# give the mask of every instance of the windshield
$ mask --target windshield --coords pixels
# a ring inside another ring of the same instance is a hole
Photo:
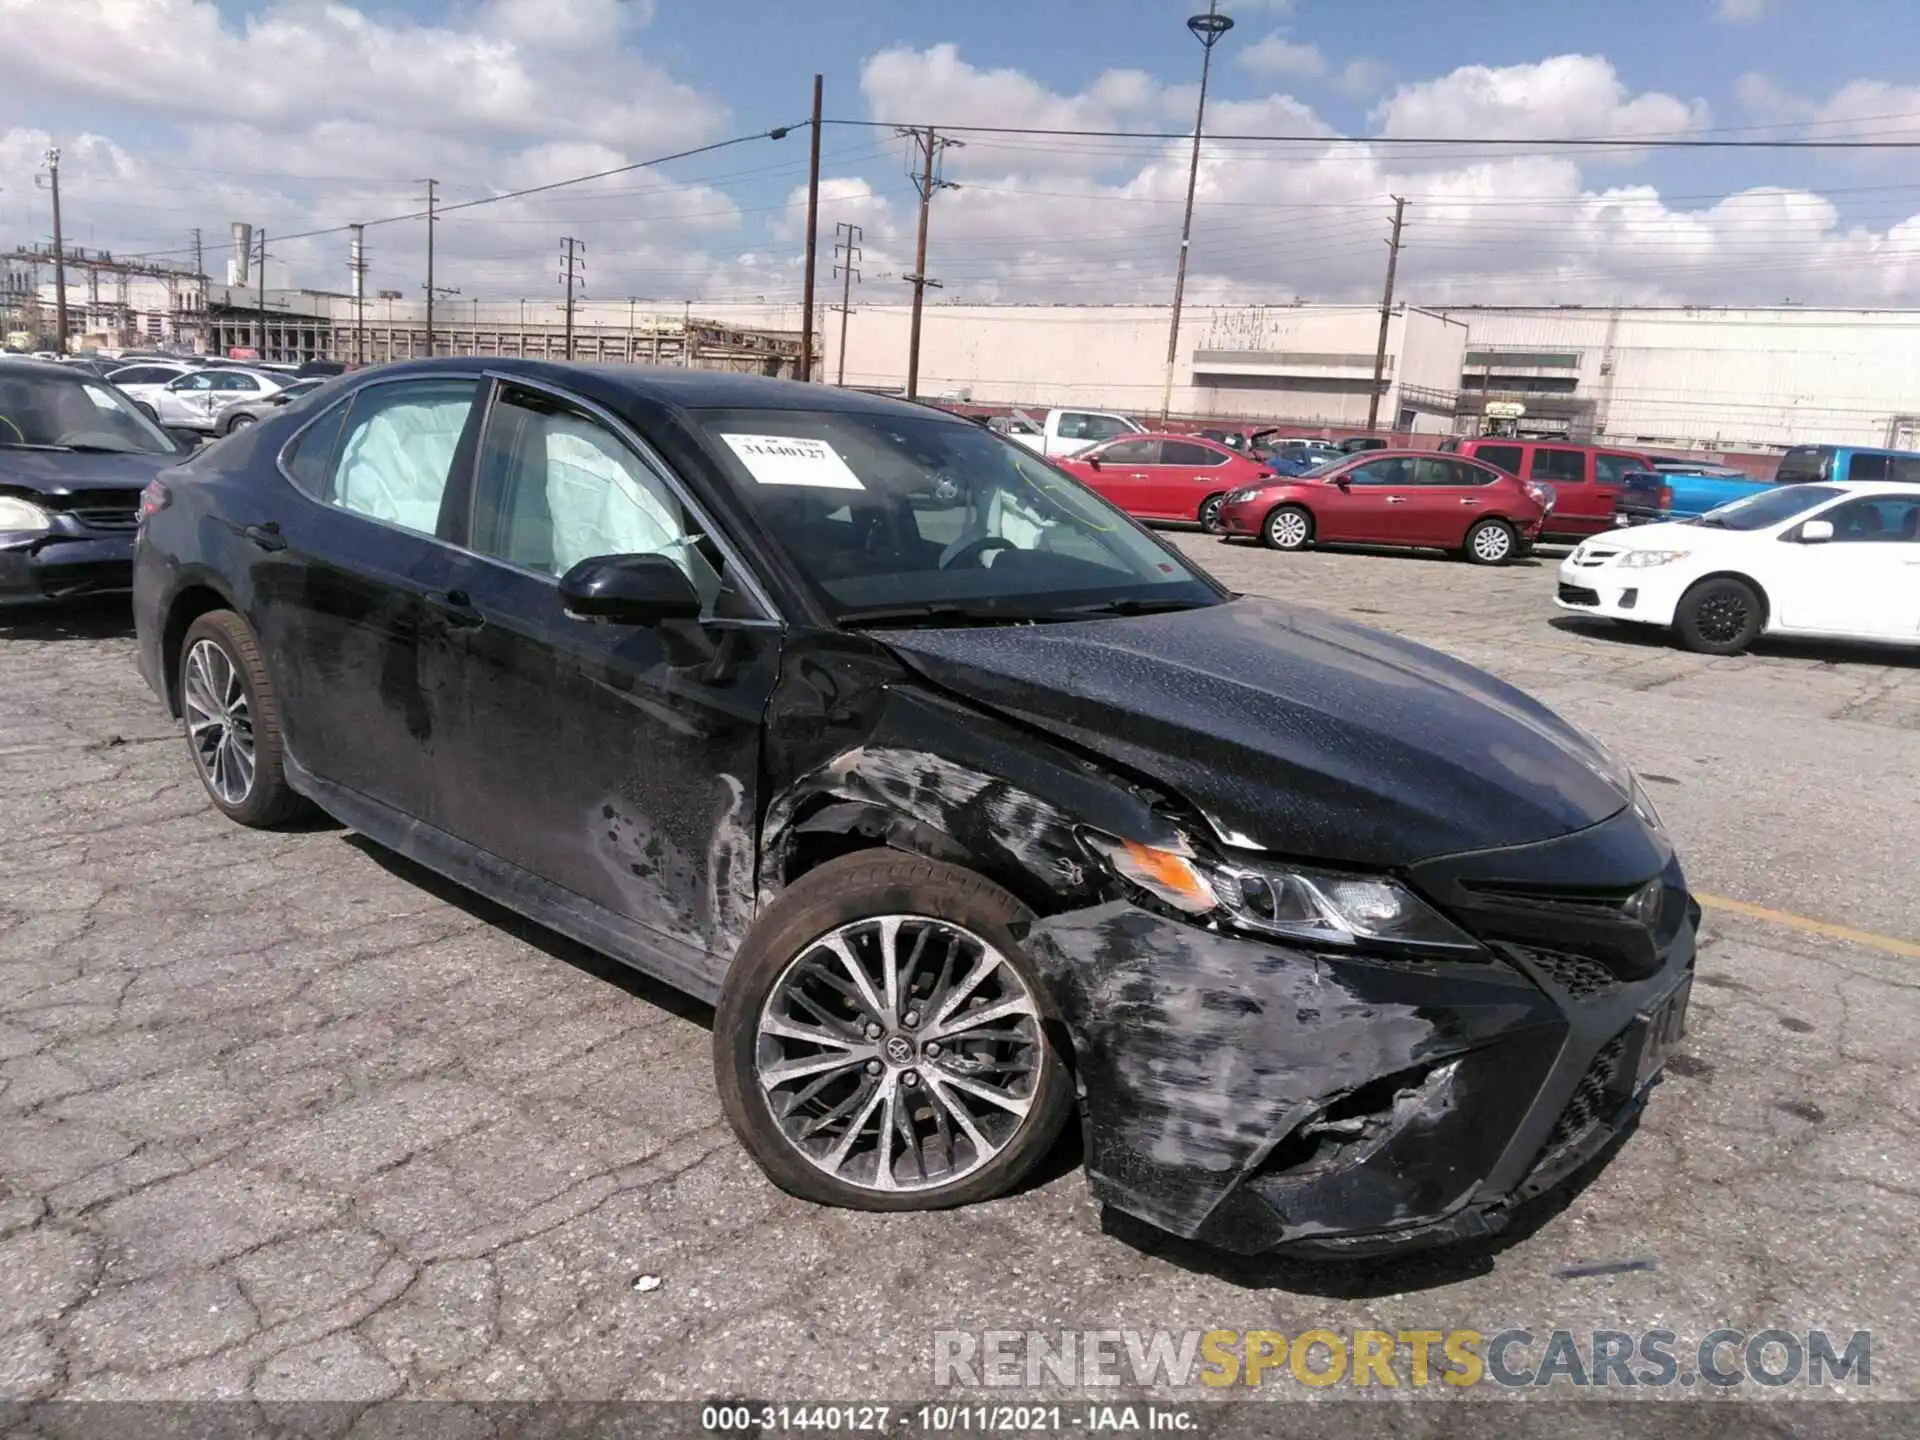
[[[0,447],[54,449],[146,454],[174,454],[179,448],[168,435],[147,419],[113,385],[97,380],[79,380],[68,374],[34,374],[11,366],[0,368]]]
[[[1782,489],[1768,490],[1714,509],[1701,516],[1693,523],[1739,531],[1762,530],[1787,521],[1845,492],[1833,487],[1801,484]]]
[[[1224,592],[1112,506],[1032,453],[972,424],[891,414],[734,410],[699,414],[708,445],[739,493],[829,610],[840,621],[907,618],[897,612],[942,608],[930,623],[954,619],[1055,619],[1107,609],[1181,608],[1217,603]]]

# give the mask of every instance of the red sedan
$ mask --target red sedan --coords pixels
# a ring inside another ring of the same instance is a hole
[[[1148,520],[1198,522],[1205,530],[1216,531],[1219,508],[1225,494],[1273,479],[1273,473],[1267,466],[1222,444],[1190,436],[1163,434],[1134,434],[1116,438],[1054,462],[1133,516]]]
[[[1404,546],[1448,550],[1476,563],[1494,565],[1525,554],[1538,537],[1551,503],[1549,491],[1472,459],[1425,451],[1370,451],[1299,477],[1270,480],[1232,492],[1218,511],[1218,528],[1226,539],[1256,536],[1272,549],[1297,550],[1317,542]]]

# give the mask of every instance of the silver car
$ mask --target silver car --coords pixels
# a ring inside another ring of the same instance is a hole
[[[260,400],[287,388],[291,378],[260,371],[221,366],[193,371],[163,386],[151,402],[160,424],[216,434],[223,433],[222,421],[228,408]]]
[[[282,389],[255,399],[245,400],[228,406],[220,414],[213,432],[218,435],[226,435],[266,418],[281,408],[303,398],[319,388],[328,377],[311,377],[290,380]]]

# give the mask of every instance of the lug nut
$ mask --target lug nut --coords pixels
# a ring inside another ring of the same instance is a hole
[[[909,1027],[917,1026],[920,1017],[917,1011],[910,1010],[903,1017],[903,1023]]]
[[[877,1023],[870,1022],[865,1028],[865,1033],[868,1039],[879,1039],[884,1032],[883,1027]]]
[[[867,1062],[865,1068],[867,1073],[871,1075],[877,1075],[881,1074],[884,1068],[881,1061],[874,1059]]]
[[[936,1057],[941,1053],[941,1048],[938,1042],[928,1042],[924,1047],[924,1052],[929,1058]]]
[[[916,1087],[919,1082],[919,1077],[915,1071],[909,1070],[902,1075],[902,1083],[905,1087],[910,1088]]]

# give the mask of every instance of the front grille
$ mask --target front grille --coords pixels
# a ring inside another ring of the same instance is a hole
[[[1597,568],[1616,558],[1621,552],[1618,548],[1587,545],[1579,548],[1571,558],[1574,565],[1580,568]]]
[[[1605,964],[1591,957],[1567,951],[1526,947],[1522,952],[1551,981],[1577,1000],[1587,1000],[1609,993],[1618,988],[1621,982]]]
[[[1600,597],[1597,591],[1584,587],[1561,583],[1558,587],[1557,596],[1562,602],[1573,605],[1596,606],[1600,605]]]
[[[1543,1161],[1584,1137],[1593,1126],[1606,1118],[1618,1088],[1616,1083],[1620,1066],[1627,1049],[1627,1034],[1623,1032],[1602,1047],[1576,1087],[1572,1097],[1547,1140],[1542,1157]]]
[[[120,533],[131,532],[137,529],[139,521],[139,512],[137,508],[103,507],[84,507],[68,511],[81,525],[94,530]]]

